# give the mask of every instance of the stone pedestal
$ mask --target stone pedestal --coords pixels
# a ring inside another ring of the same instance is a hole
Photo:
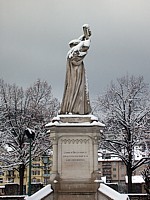
[[[98,146],[98,141],[102,130],[104,126],[102,123],[98,122],[97,118],[92,115],[58,115],[57,117],[53,118],[52,122],[46,125],[48,130],[50,130],[50,138],[53,144],[53,163],[51,179],[51,183],[54,190],[54,194],[58,197],[55,199],[66,199],[72,200],[73,198],[78,199],[87,200],[85,199],[96,199],[96,195],[97,189],[99,185],[96,181],[99,177],[98,170],[98,152],[97,154]]]

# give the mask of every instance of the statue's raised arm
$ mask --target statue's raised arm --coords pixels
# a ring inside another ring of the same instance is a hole
[[[64,93],[62,102],[60,114],[66,114],[70,113],[75,114],[89,114],[91,111],[89,96],[86,83],[85,70],[83,60],[86,55],[88,50],[90,46],[90,39],[91,33],[89,25],[85,24],[84,26],[83,24],[83,35],[78,38],[79,39],[71,40],[69,43],[70,49],[67,55],[67,63],[66,76]]]
[[[83,27],[83,32],[86,40],[88,40],[89,39],[91,35],[91,31],[89,25],[88,24],[85,24],[81,27]]]
[[[83,35],[82,35],[77,39],[71,40],[69,43],[70,48],[71,48],[68,53],[67,56],[67,57],[72,58],[72,57],[81,56],[81,57],[86,55],[87,53],[88,48],[89,50],[90,44],[90,39],[91,33],[89,25],[85,24],[84,26],[83,24]]]

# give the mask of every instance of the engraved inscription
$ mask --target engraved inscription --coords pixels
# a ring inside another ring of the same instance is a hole
[[[58,159],[60,159],[61,160],[58,171],[62,179],[64,178],[67,179],[77,179],[81,178],[82,179],[91,177],[92,169],[92,162],[93,158],[91,154],[92,150],[92,139],[88,137],[84,136],[82,137],[70,136],[72,137],[62,137],[59,141],[59,148],[58,150],[60,155]]]
[[[64,151],[63,158],[66,159],[64,160],[69,162],[70,161],[83,161],[84,162],[88,157],[88,152],[86,151],[66,151],[65,153]]]

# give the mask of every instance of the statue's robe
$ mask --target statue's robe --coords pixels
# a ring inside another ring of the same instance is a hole
[[[81,114],[81,115],[85,114],[89,114],[91,111],[89,96],[86,84],[86,80],[85,71],[83,60],[87,52],[88,47],[85,52],[85,49],[84,48],[84,52],[78,53],[78,55],[75,53],[70,56],[68,55],[67,59],[66,74],[65,86],[63,98],[61,106],[61,109],[60,114],[66,114],[70,113],[75,114]]]

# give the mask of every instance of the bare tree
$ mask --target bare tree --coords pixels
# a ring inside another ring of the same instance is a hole
[[[1,134],[3,134],[3,146],[9,147],[9,151],[7,153],[7,160],[5,155],[4,161],[7,166],[19,166],[18,169],[20,177],[20,194],[24,193],[23,192],[23,182],[24,172],[25,168],[28,163],[29,159],[29,146],[27,137],[24,131],[28,128],[33,129],[35,133],[35,138],[32,142],[32,158],[41,155],[45,151],[50,148],[50,143],[49,136],[45,129],[45,124],[50,121],[51,117],[52,117],[57,113],[59,106],[58,100],[52,96],[51,86],[45,81],[37,80],[32,86],[25,90],[22,88],[15,85],[6,84],[3,80],[0,80],[0,99],[1,103],[0,126]]]
[[[147,166],[141,173],[145,182],[145,183],[144,187],[148,196],[148,200],[150,197],[150,161]]]
[[[109,150],[120,157],[126,166],[126,168],[128,179],[128,192],[132,192],[132,174],[134,170],[143,164],[147,161],[148,157],[149,150],[147,149],[147,155],[138,160],[139,161],[135,160],[134,150],[136,145],[145,145],[147,147],[146,142],[145,135],[149,129],[150,125],[149,115],[150,111],[149,96],[148,84],[144,83],[143,77],[135,77],[133,76],[129,77],[128,75],[117,80],[117,83],[115,84],[112,82],[104,95],[98,97],[95,106],[95,111],[101,116],[101,120],[105,122],[106,128],[106,132],[104,132],[102,136],[103,138],[102,143],[103,147],[107,148]],[[110,135],[112,136],[110,140]]]

